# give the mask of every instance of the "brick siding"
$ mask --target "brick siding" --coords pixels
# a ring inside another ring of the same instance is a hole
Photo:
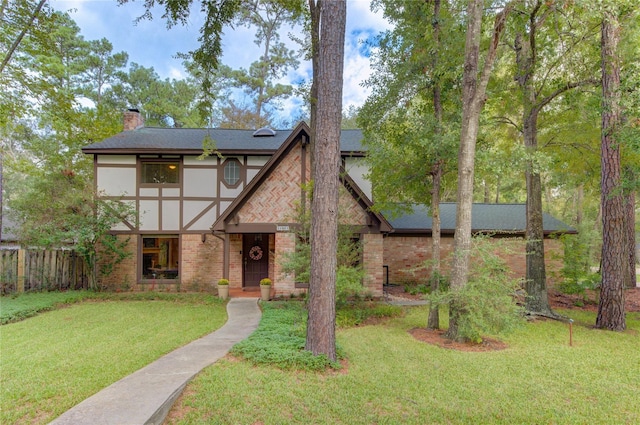
[[[382,297],[383,277],[383,259],[384,251],[382,234],[362,234],[363,258],[363,264],[365,275],[363,284],[370,294],[375,297]]]
[[[202,234],[183,234],[181,237],[181,261],[180,274],[181,284],[186,286],[186,288],[198,288],[206,290],[210,290],[216,287],[218,280],[223,276],[223,241],[216,237],[210,234],[206,236],[205,242],[202,242]]]
[[[389,272],[389,283],[426,282],[430,269],[424,266],[425,262],[431,259],[431,238],[422,236],[396,236],[388,235],[384,241],[384,265],[388,266]],[[524,239],[519,238],[511,239],[497,239],[505,245],[498,248],[498,253],[506,262],[515,278],[525,279],[526,273],[526,260]],[[562,244],[557,240],[546,239],[544,242],[545,246],[545,260],[547,276],[552,277],[556,275],[562,266]],[[452,237],[442,237],[441,242],[441,262],[443,271],[447,273],[454,242]]]

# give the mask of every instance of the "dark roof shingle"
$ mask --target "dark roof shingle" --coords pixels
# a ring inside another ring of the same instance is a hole
[[[486,232],[523,234],[526,228],[526,206],[522,204],[484,204],[478,203],[472,205],[472,231],[477,232],[481,231]],[[427,206],[416,204],[408,207],[409,211],[398,214],[393,214],[389,212],[382,212],[397,232],[404,233],[423,232],[432,229],[432,219]],[[456,203],[440,203],[442,233],[451,233],[455,232],[456,208]],[[543,226],[545,234],[561,232],[575,233],[575,229],[544,212],[543,217]]]
[[[237,152],[274,153],[294,130],[276,130],[274,137],[253,137],[254,130],[214,129],[173,128],[142,127],[135,130],[121,132],[100,142],[91,144],[83,147],[82,151],[87,154],[108,153],[145,153],[149,152],[158,153],[162,152],[177,153],[201,153],[203,148],[203,142],[208,138],[214,141],[217,150],[227,153]],[[361,140],[363,136],[361,130],[343,130],[341,138],[341,152],[362,152]]]

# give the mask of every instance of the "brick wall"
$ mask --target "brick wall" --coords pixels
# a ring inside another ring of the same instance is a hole
[[[112,273],[106,276],[98,276],[98,283],[105,286],[110,289],[114,290],[123,288],[128,286],[132,288],[137,288],[137,236],[117,235],[116,237],[120,243],[128,239],[125,249],[130,255],[120,263],[116,265]],[[97,268],[100,269],[100,263]]]
[[[383,242],[383,238],[382,234],[362,234],[363,257],[363,261],[365,276],[363,284],[372,296],[377,297],[382,296],[383,274],[383,257],[384,253]]]
[[[183,234],[181,237],[181,258],[180,277],[181,283],[186,289],[193,288],[198,288],[202,290],[210,290],[216,286],[218,280],[222,278],[223,270],[223,243],[220,239],[209,234],[203,243],[201,234]]]
[[[131,109],[124,112],[123,118],[123,130],[128,131],[135,130],[136,128],[144,126],[144,119],[138,110]]]
[[[296,208],[301,198],[300,178],[301,170],[301,148],[298,144],[270,174],[241,209],[238,214],[242,223],[267,223],[290,222],[294,220]]]
[[[282,271],[282,267],[280,265],[284,255],[288,253],[294,252],[296,241],[296,233],[275,233],[275,251],[273,267],[273,275],[272,279],[274,284],[275,294],[277,296],[287,296],[290,294],[298,294],[303,290],[295,289],[295,276],[286,274]]]
[[[426,282],[430,269],[424,266],[425,261],[431,260],[431,238],[420,236],[390,236],[384,238],[384,265],[389,266],[389,283]],[[526,265],[525,244],[523,238],[503,239],[497,238],[497,252],[506,262],[515,278],[524,278],[526,274]],[[562,268],[562,244],[557,240],[545,239],[545,260],[547,276],[552,277]],[[450,257],[453,251],[453,237],[442,237],[441,242],[441,262],[443,271],[448,273],[448,266],[451,261]]]

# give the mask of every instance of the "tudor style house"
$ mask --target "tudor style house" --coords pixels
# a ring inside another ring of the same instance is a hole
[[[294,276],[282,273],[279,257],[296,249],[296,208],[305,198],[304,186],[310,179],[309,127],[302,122],[294,130],[276,131],[265,128],[257,130],[160,128],[147,128],[138,110],[128,110],[124,118],[124,131],[101,142],[84,147],[83,152],[94,157],[95,187],[100,196],[117,198],[132,205],[138,213],[138,223],[124,222],[112,229],[113,233],[127,240],[132,254],[111,275],[101,278],[106,285],[128,284],[139,289],[147,285],[180,283],[184,287],[212,287],[222,277],[229,279],[231,288],[246,289],[257,287],[262,278],[271,277],[275,296],[285,296],[302,291]],[[364,285],[373,296],[382,296],[383,283],[415,279],[409,271],[429,257],[430,219],[424,207],[416,206],[413,213],[393,219],[372,211],[371,183],[366,178],[367,168],[363,162],[362,133],[358,130],[342,130],[341,155],[342,161],[341,222],[352,226],[362,245],[361,264],[365,272]],[[521,236],[524,230],[524,205],[486,205],[474,206],[474,230]],[[455,204],[443,204],[443,237],[451,239],[455,217]],[[549,216],[544,216],[546,233],[572,231],[567,226]],[[510,263],[516,274],[524,274],[524,252]],[[215,146],[215,154],[203,155],[203,148],[211,144]],[[450,251],[452,244],[444,242],[444,252]]]

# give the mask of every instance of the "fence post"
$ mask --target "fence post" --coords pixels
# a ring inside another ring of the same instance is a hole
[[[23,294],[25,285],[25,258],[26,258],[24,249],[18,249],[18,261],[17,274],[16,291]]]

